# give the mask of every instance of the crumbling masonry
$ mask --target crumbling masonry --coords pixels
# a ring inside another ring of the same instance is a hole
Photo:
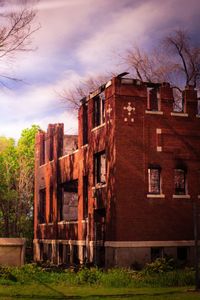
[[[193,220],[193,202],[198,203],[200,196],[200,117],[197,111],[197,93],[192,86],[188,86],[183,93],[183,104],[178,111],[173,109],[174,101],[172,89],[168,83],[158,84],[149,84],[119,76],[114,78],[84,99],[82,99],[78,117],[79,127],[77,143],[76,137],[64,136],[63,124],[49,125],[47,132],[40,131],[36,136],[35,157],[35,192],[34,215],[34,256],[36,261],[47,260],[57,264],[75,264],[89,262],[103,266],[130,266],[136,262],[142,264],[164,254],[171,255],[180,260],[192,261],[194,249]]]

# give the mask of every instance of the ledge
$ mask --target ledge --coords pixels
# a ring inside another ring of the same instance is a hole
[[[91,129],[91,132],[95,131],[101,128],[101,127],[105,126],[106,123],[105,122],[103,123],[98,126]]]
[[[63,158],[68,157],[72,155],[73,155],[79,151],[79,148],[77,149],[72,152],[68,154],[66,154],[58,158],[58,160],[62,160]]]
[[[196,114],[196,118],[200,118],[200,114]]]
[[[82,144],[81,148],[85,148],[88,147],[88,143],[83,145]]]
[[[112,81],[110,80],[106,83],[105,88],[107,88],[112,85]]]
[[[183,195],[175,195],[175,193],[172,197],[175,199],[190,199],[191,197],[191,196],[187,194]]]
[[[105,183],[103,184],[97,184],[97,185],[92,187],[92,190],[103,188],[107,186],[107,184]]]
[[[68,224],[78,224],[78,221],[59,221],[57,224],[59,225]]]
[[[178,112],[171,112],[171,116],[185,117],[188,117],[188,113]]]
[[[165,198],[165,195],[163,194],[147,194],[147,198]]]
[[[81,220],[82,225],[83,224],[88,223],[88,218]]]
[[[0,238],[0,247],[5,246],[23,246],[25,244],[26,240],[25,238]]]
[[[145,110],[146,115],[147,114],[158,115],[163,115],[163,111],[155,111],[149,110]]]

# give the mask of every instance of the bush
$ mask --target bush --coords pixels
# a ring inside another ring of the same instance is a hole
[[[160,273],[167,272],[171,271],[175,269],[175,263],[173,258],[157,258],[154,262],[147,264],[146,265],[143,271],[145,273],[149,273],[147,274],[154,273]]]
[[[90,268],[92,269],[84,268],[77,272],[76,276],[76,280],[78,284],[85,284],[83,283],[92,284],[98,284],[100,281],[102,277],[103,272],[100,270],[96,268]]]

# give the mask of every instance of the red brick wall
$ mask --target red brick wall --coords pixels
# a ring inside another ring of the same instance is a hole
[[[105,107],[106,115],[105,125],[93,130],[93,99],[88,97],[88,145],[83,146],[82,129],[82,107],[79,111],[79,136],[78,141],[79,149],[72,154],[62,157],[63,137],[63,125],[50,125],[47,134],[41,132],[37,135],[36,142],[35,196],[35,238],[85,239],[85,223],[83,226],[83,176],[88,174],[89,214],[89,239],[94,241],[94,209],[98,207],[93,195],[94,178],[93,173],[93,162],[95,153],[105,150],[107,159],[107,185],[103,191],[106,210],[106,240],[111,241],[179,240],[193,239],[192,210],[192,202],[200,192],[197,178],[200,167],[200,159],[199,155],[200,145],[199,139],[200,119],[196,117],[196,92],[189,87],[183,94],[187,102],[186,111],[190,116],[175,116],[171,115],[173,103],[172,89],[167,85],[160,86],[161,108],[162,114],[152,114],[146,113],[147,107],[147,89],[145,84],[139,84],[136,80],[131,84],[122,84],[120,78],[114,78],[111,85],[105,89],[106,99]],[[78,210],[78,225],[68,228],[63,225],[57,226],[58,205],[61,198],[60,184],[73,179],[79,179],[78,194],[79,199]],[[188,190],[192,199],[174,199],[174,169],[179,162],[183,162],[187,167]],[[53,225],[38,226],[37,215],[40,188],[46,187],[47,195],[46,219],[49,219],[49,194],[51,183],[53,187]],[[157,164],[161,166],[162,182],[162,192],[166,198],[148,198],[148,164]],[[46,139],[46,165],[39,167],[39,159],[42,152],[42,139]],[[50,146],[54,149],[54,162],[49,162]],[[156,147],[162,147],[162,151],[158,152]],[[156,129],[161,129],[161,133],[157,133]],[[129,107],[135,109],[129,111]]]

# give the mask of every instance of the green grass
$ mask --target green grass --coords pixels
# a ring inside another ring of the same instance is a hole
[[[20,268],[6,268],[0,267],[0,300],[19,299],[25,300],[28,299],[113,299],[200,299],[200,294],[190,290],[194,289],[194,271],[189,269],[183,270],[175,270],[167,272],[159,271],[150,272],[142,271],[138,272],[126,269],[113,269],[105,271],[95,268],[88,269],[84,268],[78,272],[68,269],[63,270],[57,269],[51,269],[39,267],[34,264],[28,264]]]
[[[107,288],[96,286],[69,286],[61,284],[29,284],[31,285],[24,284],[26,285],[4,286],[0,286],[0,299],[6,300],[15,299],[27,300],[31,299],[43,300],[60,299],[112,299],[172,299],[176,300],[180,299],[184,300],[185,299],[191,300],[200,299],[200,294],[196,292],[190,291],[186,288],[131,288]]]

